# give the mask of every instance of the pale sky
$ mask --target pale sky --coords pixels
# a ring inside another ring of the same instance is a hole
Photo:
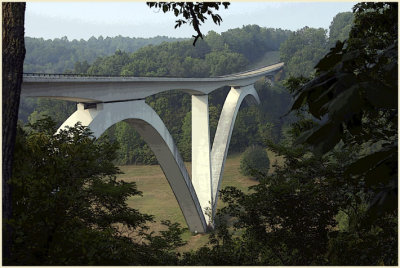
[[[25,35],[31,37],[42,37],[47,40],[67,36],[69,40],[78,39],[87,39],[93,36],[113,37],[120,35],[130,37],[153,37],[159,35],[174,37],[191,37],[195,31],[187,25],[174,30],[176,17],[171,13],[164,13],[153,8],[151,9],[143,2],[27,2],[25,21]],[[305,26],[329,29],[330,22],[337,13],[350,11],[356,2],[232,2],[227,10],[222,7],[218,12],[223,20],[220,26],[215,25],[211,19],[200,28],[205,35],[210,29],[220,33],[233,28],[242,27],[243,25],[256,24],[262,27],[287,29],[295,31]]]

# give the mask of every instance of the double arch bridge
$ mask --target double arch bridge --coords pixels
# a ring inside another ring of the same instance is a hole
[[[205,232],[213,227],[213,220],[216,210],[219,189],[234,124],[239,107],[245,98],[251,104],[258,104],[260,100],[253,84],[262,77],[271,77],[283,68],[283,62],[241,73],[209,78],[136,77],[119,77],[41,74],[24,74],[23,79],[21,97],[43,97],[77,102],[77,110],[58,129],[76,125],[77,121],[90,128],[96,138],[100,137],[104,131],[121,120],[131,124],[148,144],[154,153],[168,181],[177,200],[189,228],[193,232]],[[156,112],[145,103],[145,98],[152,95],[171,90],[179,90],[189,93],[192,99],[192,174],[190,178],[179,152],[168,130]],[[208,98],[209,93],[224,86],[231,87],[223,106],[212,146],[210,142],[209,111]]]

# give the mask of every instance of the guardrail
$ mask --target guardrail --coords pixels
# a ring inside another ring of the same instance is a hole
[[[24,78],[25,77],[47,77],[52,78],[73,77],[101,77],[105,78],[110,77],[119,77],[123,78],[134,77],[136,76],[122,75],[113,75],[107,74],[99,75],[77,74],[68,74],[46,73],[23,73]],[[225,75],[221,76],[207,77],[195,77],[198,78],[222,78],[224,77],[235,76],[255,71],[256,70],[261,69],[277,64],[276,62],[275,64],[273,64],[248,70],[232,74]],[[166,76],[139,76],[141,77],[145,77],[164,78],[184,78],[186,77]],[[193,77],[187,77],[190,78],[195,78]]]
[[[112,75],[97,75],[79,74],[66,74],[48,73],[23,73],[23,76],[28,77],[128,77],[130,76]]]

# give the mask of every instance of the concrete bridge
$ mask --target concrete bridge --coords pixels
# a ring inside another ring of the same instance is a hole
[[[154,153],[169,183],[181,209],[189,228],[193,232],[204,232],[213,227],[213,220],[216,210],[219,189],[234,124],[239,107],[245,98],[251,104],[256,104],[260,102],[258,95],[254,88],[254,83],[262,77],[271,76],[282,69],[284,63],[278,63],[273,65],[235,74],[209,78],[136,77],[121,77],[39,74],[24,74],[22,86],[22,97],[43,97],[77,102],[77,109],[61,126],[59,130],[69,126],[74,126],[78,121],[90,128],[96,138],[100,137],[103,132],[113,125],[121,121],[125,121],[133,126],[148,144]],[[170,133],[156,112],[145,103],[145,98],[152,95],[169,90],[180,90],[191,94],[192,98],[192,176],[190,177]],[[210,144],[210,136],[208,94],[224,86],[230,86],[231,89],[225,101],[219,120],[213,144]]]

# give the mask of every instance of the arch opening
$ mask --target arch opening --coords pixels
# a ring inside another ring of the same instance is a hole
[[[95,108],[85,109],[83,104],[78,104],[78,110],[67,119],[59,129],[61,129],[67,126],[72,126],[79,121],[90,128],[96,138],[100,137],[109,127],[121,121],[131,124],[146,142],[154,153],[168,181],[177,200],[189,228],[193,232],[206,232],[206,223],[195,191],[183,161],[174,142],[169,132],[160,118],[155,111],[142,100],[135,101],[118,103],[106,103],[98,104]]]

